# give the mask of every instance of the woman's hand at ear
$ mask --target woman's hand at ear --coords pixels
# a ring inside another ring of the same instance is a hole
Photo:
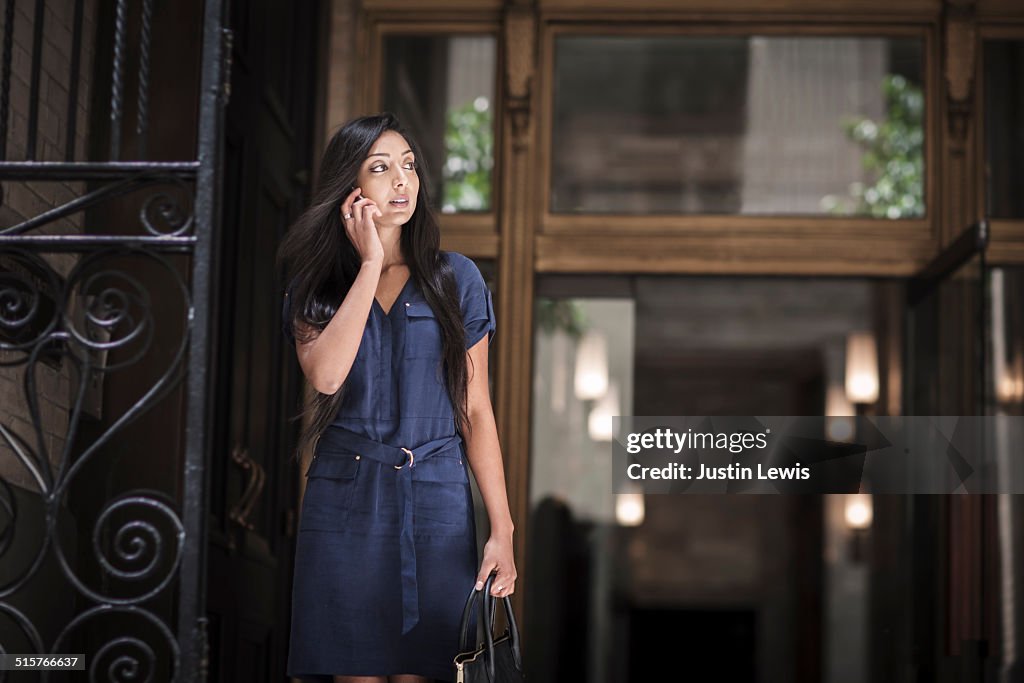
[[[340,207],[341,219],[347,235],[359,254],[363,263],[372,262],[383,262],[384,252],[373,218],[383,214],[371,198],[360,197],[360,188],[356,187],[346,198]]]

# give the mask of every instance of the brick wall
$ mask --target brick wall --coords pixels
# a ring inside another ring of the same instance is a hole
[[[68,109],[69,91],[72,82],[71,61],[74,9],[72,0],[46,2],[39,74],[38,122],[35,159],[41,161],[65,161],[70,124]],[[25,160],[29,120],[34,22],[34,3],[15,2],[6,162]],[[38,402],[46,449],[52,462],[56,463],[65,440],[71,403],[77,384],[68,361],[57,368],[41,363],[35,369]],[[67,202],[84,192],[84,184],[76,182],[4,182],[0,226],[6,228]],[[74,160],[86,160],[96,30],[97,0],[84,0],[81,53],[77,78],[78,90],[75,120]],[[0,367],[0,422],[37,448],[24,386],[26,367]],[[15,485],[32,489],[36,487],[29,474],[0,438],[0,476]],[[74,215],[39,228],[31,234],[66,234],[82,232],[82,215]],[[70,254],[51,254],[44,257],[60,277],[66,277],[73,267],[77,257]],[[0,10],[0,37],[5,29],[5,14]],[[15,355],[0,353],[0,362],[9,360]]]

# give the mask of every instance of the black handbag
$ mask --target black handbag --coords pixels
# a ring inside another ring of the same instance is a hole
[[[519,634],[509,596],[501,597],[509,626],[501,636],[495,639],[492,635],[496,600],[491,594],[492,581],[496,575],[493,571],[488,577],[482,590],[472,589],[467,599],[460,624],[460,649],[454,660],[457,683],[522,683],[525,679],[522,666]],[[480,616],[483,627],[485,642],[474,649],[469,643],[469,624],[474,604],[479,593],[484,593],[480,608]]]

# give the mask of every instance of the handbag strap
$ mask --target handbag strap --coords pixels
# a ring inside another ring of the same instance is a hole
[[[469,623],[475,601],[479,593],[483,592],[486,597],[489,593],[489,589],[492,578],[496,576],[496,570],[493,569],[487,580],[483,589],[479,591],[475,587],[472,587],[466,601],[462,617],[460,623],[460,636],[459,643],[460,651],[464,652],[476,647],[470,644],[468,631],[469,627]],[[493,628],[494,605],[492,600],[490,607],[490,615],[479,623],[484,629]]]
[[[460,651],[464,652],[470,650],[471,646],[468,641],[469,619],[478,593],[483,592],[480,614],[484,630],[487,666],[489,678],[492,682],[495,677],[495,668],[493,646],[493,626],[496,601],[491,594],[491,586],[496,574],[496,570],[492,570],[488,577],[482,590],[478,591],[473,587],[466,601],[460,625]],[[520,648],[520,636],[512,607],[511,600],[507,595],[501,599],[509,626],[510,643],[514,664],[518,670],[522,671],[522,664]]]

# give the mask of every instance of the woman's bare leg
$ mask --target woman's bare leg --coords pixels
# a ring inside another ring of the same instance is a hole
[[[401,674],[397,675],[393,675],[389,677],[389,683],[430,683],[430,679],[422,676],[407,674]]]

